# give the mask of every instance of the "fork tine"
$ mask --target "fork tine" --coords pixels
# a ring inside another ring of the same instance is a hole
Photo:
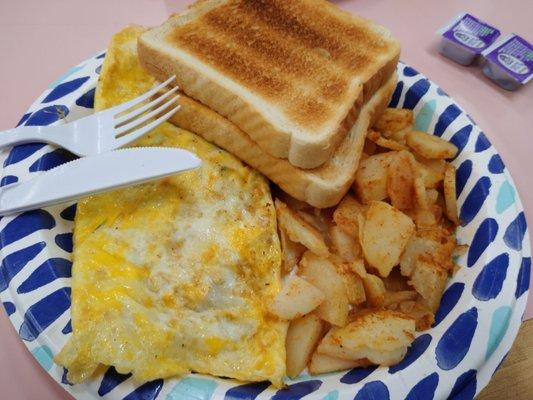
[[[115,143],[117,147],[121,147],[129,143],[142,136],[149,131],[153,129],[170,118],[181,106],[179,105],[174,108],[168,112],[157,119],[148,124],[129,134],[123,136],[117,139]]]
[[[158,85],[147,92],[127,102],[114,107],[106,111],[108,111],[115,115],[124,111],[144,101],[149,98],[155,94],[161,89],[166,86],[175,79],[175,76],[172,76],[164,82]]]
[[[179,99],[179,95],[172,98],[152,111],[132,120],[132,121],[119,127],[115,129],[115,136],[117,137],[126,132],[134,128],[151,119],[174,103]]]
[[[166,92],[149,103],[148,103],[141,107],[135,109],[131,111],[120,117],[115,117],[115,127],[143,113],[148,110],[157,105],[177,91],[180,87],[175,87],[170,90]]]

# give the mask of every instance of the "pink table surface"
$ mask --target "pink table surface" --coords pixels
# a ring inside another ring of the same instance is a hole
[[[468,11],[500,28],[503,34],[516,32],[533,41],[533,26],[530,19],[533,14],[533,2],[516,0],[444,1],[413,0],[407,1],[362,0],[338,0],[337,4],[388,27],[402,43],[402,59],[415,67],[437,83],[464,107],[482,128],[501,154],[517,185],[530,223],[533,221],[533,174],[530,169],[533,146],[533,84],[517,92],[506,92],[485,78],[478,68],[460,66],[438,55],[435,49],[435,30],[459,11]],[[111,35],[130,22],[149,26],[159,24],[170,12],[182,10],[188,1],[129,0],[91,1],[28,0],[19,2],[2,0],[0,4],[0,130],[13,127],[34,99],[53,81],[70,67],[105,48]],[[19,339],[4,312],[0,312],[0,398],[53,400],[70,398],[38,365]],[[533,306],[531,298],[525,318],[533,317]]]

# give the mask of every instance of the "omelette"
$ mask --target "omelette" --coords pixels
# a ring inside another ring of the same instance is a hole
[[[91,377],[100,365],[113,366],[120,373],[131,373],[139,381],[183,375],[192,371],[247,381],[268,380],[279,387],[285,374],[285,340],[287,324],[268,315],[266,306],[281,288],[280,270],[281,260],[275,213],[268,183],[264,177],[229,154],[192,133],[165,123],[136,142],[135,146],[172,146],[188,149],[204,161],[201,168],[156,181],[87,198],[78,203],[75,221],[72,280],[72,335],[55,360],[68,369],[68,379],[75,384]],[[137,59],[136,39],[145,29],[131,26],[115,35],[108,49],[96,90],[95,109],[102,110],[133,98],[151,88],[156,83],[140,66]]]

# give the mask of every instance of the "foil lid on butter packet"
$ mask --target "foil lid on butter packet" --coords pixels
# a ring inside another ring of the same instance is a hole
[[[524,85],[532,79],[533,75],[533,46],[523,38],[515,34],[511,34],[496,43],[495,43],[482,52],[484,58],[483,67],[483,72],[491,79],[507,90],[514,90]]]
[[[470,14],[464,12],[459,14],[446,25],[437,31],[441,36],[440,52],[447,57],[463,65],[468,65],[472,63],[478,55],[482,53],[487,48],[499,37],[500,31],[496,28],[478,19]]]

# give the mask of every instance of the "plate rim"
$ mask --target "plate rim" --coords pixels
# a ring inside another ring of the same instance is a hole
[[[510,332],[510,329],[506,330],[497,348],[500,348],[504,343],[504,338],[511,338],[508,348],[504,352],[504,359],[515,340],[519,330],[521,323],[522,316],[526,306],[531,282],[527,282],[527,286],[521,296],[512,302],[511,313],[509,317],[509,328],[512,322],[519,320],[521,322],[516,324],[517,328],[514,332]],[[40,104],[42,99],[49,90],[64,82],[70,76],[69,72],[83,67],[91,61],[105,56],[105,50],[84,60],[73,67],[63,74],[38,96],[25,114],[26,115],[36,104]],[[524,208],[514,181],[510,172],[506,166],[503,171],[503,176],[511,185],[515,191],[515,201],[512,207],[517,213],[524,212]],[[477,380],[476,395],[488,384],[493,374],[497,371],[499,365],[494,371],[490,371],[490,376],[479,379],[480,373],[487,369],[488,358],[476,369]],[[529,229],[526,228],[523,240],[522,250],[518,251],[523,258],[527,257],[531,258],[531,251]],[[61,378],[45,370],[60,386],[73,396],[79,396],[80,392],[75,387],[61,383]],[[480,127],[460,105],[451,97],[446,95],[455,106],[471,120],[473,126],[478,128],[482,134],[483,132]],[[8,301],[12,302],[16,301],[16,297],[10,295],[9,285],[8,288],[0,293],[0,300],[4,302]],[[426,79],[432,85],[440,89],[440,86],[402,61],[398,64],[411,68],[422,78]],[[353,385],[342,388],[346,391],[350,392],[352,396],[357,393]],[[0,245],[0,254],[3,261],[6,257],[5,250],[5,246]],[[16,332],[20,336],[12,316],[6,313]],[[20,339],[33,356],[30,346],[30,343],[22,338]],[[313,392],[313,396],[305,396],[308,398],[325,395],[326,393]],[[487,139],[497,155],[500,154],[487,137]],[[83,392],[95,399],[100,398],[95,396],[90,392]],[[5,168],[2,166],[2,177],[5,177]],[[525,301],[518,301],[524,295]],[[16,314],[20,313],[18,307],[16,307]],[[44,333],[38,337],[47,337]],[[471,293],[468,297],[473,297]],[[425,331],[420,334],[422,334],[429,331]],[[503,363],[503,359],[499,364]]]

